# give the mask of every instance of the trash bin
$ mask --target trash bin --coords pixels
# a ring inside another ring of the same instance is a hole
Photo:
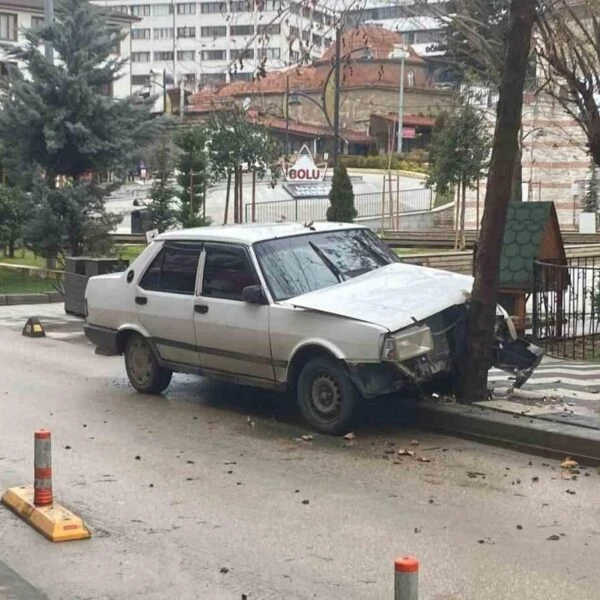
[[[151,228],[150,217],[147,209],[139,209],[131,211],[131,234],[143,234]]]
[[[65,300],[65,312],[77,316],[85,316],[84,296],[88,279],[93,276],[126,270],[129,265],[129,261],[115,258],[68,257],[66,257],[65,262],[64,296]]]

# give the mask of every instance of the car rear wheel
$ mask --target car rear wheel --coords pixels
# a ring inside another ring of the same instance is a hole
[[[172,378],[172,371],[164,368],[160,366],[147,340],[142,336],[138,334],[132,334],[127,341],[125,352],[125,362],[127,374],[130,382],[135,389],[140,392],[150,394],[159,394],[167,388]]]
[[[347,428],[351,425],[357,416],[362,400],[361,396],[350,380],[345,370],[333,360],[325,357],[315,357],[307,362],[301,370],[297,384],[297,398],[303,416],[312,427],[320,432],[333,435],[347,432]]]

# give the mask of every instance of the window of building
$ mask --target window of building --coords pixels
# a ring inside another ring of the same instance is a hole
[[[153,33],[154,40],[155,39],[172,39],[173,37],[173,28],[154,28]]]
[[[415,84],[415,73],[412,69],[407,72],[407,85],[409,88],[413,88]]]
[[[244,48],[242,49],[232,49],[230,52],[230,56],[231,60],[252,59],[254,58],[254,50],[251,48]]]
[[[291,51],[290,56],[292,62],[296,63],[300,61],[300,53],[297,51]]]
[[[312,37],[312,45],[320,47],[322,44],[323,40],[322,36],[315,34],[313,34]]]
[[[194,3],[178,3],[177,6],[177,14],[179,15],[183,15],[196,14],[196,4]]]
[[[202,60],[226,60],[226,50],[204,50],[201,55]]]
[[[115,6],[110,9],[113,12],[118,12],[128,14],[130,13],[130,7],[127,5],[121,5],[119,6]]]
[[[252,81],[253,79],[253,73],[251,72],[239,72],[237,73],[231,73],[230,77],[232,82],[237,81]]]
[[[309,6],[304,6],[302,9],[302,16],[305,18],[310,18],[311,10]]]
[[[132,75],[131,77],[131,81],[132,85],[137,86],[148,86],[150,83],[150,75]]]
[[[280,48],[259,48],[259,54],[260,58],[273,59],[280,59],[281,56],[281,52]]]
[[[201,14],[210,14],[225,13],[227,9],[226,2],[208,2],[206,3],[200,3]]]
[[[219,298],[242,301],[242,292],[245,287],[258,284],[256,275],[244,250],[234,246],[216,245],[207,247],[203,276],[202,295]]]
[[[230,34],[233,36],[237,35],[242,36],[250,36],[254,34],[254,25],[232,25],[230,28]]]
[[[195,291],[195,284],[201,247],[197,245],[171,242],[163,248],[144,274],[139,284],[141,288],[150,291],[157,291],[193,295]]]
[[[195,38],[196,36],[196,28],[194,27],[178,27],[177,30],[177,38]]]
[[[253,9],[253,5],[251,0],[230,0],[230,12],[249,12]]]
[[[155,51],[154,54],[154,60],[157,61],[173,61],[174,57],[174,55],[173,51]]]
[[[134,63],[145,63],[150,62],[150,52],[132,52],[131,55],[131,62]]]
[[[309,42],[310,38],[310,32],[305,30],[305,31],[302,32],[302,40],[307,43]]]
[[[298,38],[299,36],[299,30],[298,28],[294,26],[290,26],[289,31],[291,39],[292,38]]]
[[[332,39],[330,38],[324,38],[323,45],[324,43],[324,48],[326,48],[326,49],[330,47],[332,43]]]
[[[203,84],[220,83],[226,81],[226,73],[210,73],[208,74],[200,74],[200,83]]]
[[[274,23],[270,24],[258,25],[258,34],[275,35],[280,34],[281,30],[281,25],[278,23]]]
[[[32,16],[31,19],[31,28],[34,30],[40,30],[44,25],[45,20],[44,17],[36,16]]]
[[[281,0],[264,0],[261,10],[268,12],[278,12],[282,10],[282,4]]]
[[[292,5],[291,3],[289,10],[290,14],[297,15],[299,15],[301,9],[299,4],[297,4],[293,3]]]
[[[223,26],[209,26],[205,27],[201,27],[201,31],[200,36],[203,37],[208,37],[213,38],[226,36],[227,27]]]
[[[151,37],[151,29],[149,28],[142,28],[138,29],[132,29],[131,35],[132,39],[150,39]]]
[[[173,14],[173,4],[157,4],[152,6],[152,16],[167,16]]]
[[[12,14],[0,13],[0,40],[16,41],[18,29],[17,16],[16,14]]]
[[[196,82],[196,74],[194,73],[188,73],[183,75],[186,84],[195,84]]]
[[[195,51],[193,50],[185,50],[181,51],[177,51],[177,60],[180,61],[194,61],[195,59]]]
[[[151,16],[151,5],[131,5],[131,14],[138,17]]]

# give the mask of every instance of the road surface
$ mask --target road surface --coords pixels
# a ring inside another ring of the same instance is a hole
[[[308,433],[295,412],[278,396],[207,382],[195,377],[176,376],[166,396],[150,397],[134,393],[127,384],[121,357],[98,357],[82,337],[78,323],[55,324],[45,339],[21,338],[14,319],[0,320],[0,488],[32,483],[32,432],[40,427],[52,429],[56,497],[86,519],[93,531],[92,540],[52,545],[7,510],[0,508],[0,561],[52,600],[172,600],[205,599],[293,600],[392,599],[393,558],[410,553],[421,559],[421,600],[559,600],[597,600],[600,578],[597,565],[600,548],[600,485],[596,469],[584,469],[575,480],[562,480],[559,462],[406,428],[400,411],[379,407],[350,441],[315,435],[311,442],[297,439]],[[397,455],[400,448],[415,451],[415,457]]]

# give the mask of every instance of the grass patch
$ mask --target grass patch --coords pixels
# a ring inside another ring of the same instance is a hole
[[[15,252],[15,257],[11,258],[5,257],[0,255],[0,262],[11,264],[23,265],[43,268],[46,264],[46,260],[43,257],[35,256],[31,251],[23,249],[17,249]]]
[[[24,273],[0,269],[0,294],[27,293],[45,293],[57,290],[52,284],[54,280],[48,279],[41,279],[37,277],[32,277]]]
[[[128,260],[130,264],[133,262],[146,247],[145,245],[135,244],[137,245],[115,245],[113,250],[113,254],[117,257],[123,260]]]

